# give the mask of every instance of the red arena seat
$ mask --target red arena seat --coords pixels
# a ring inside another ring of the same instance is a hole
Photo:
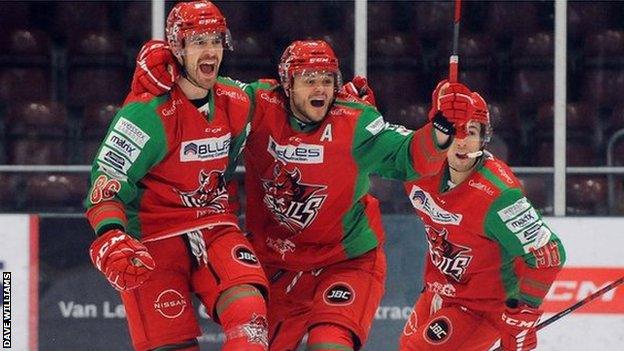
[[[56,174],[35,174],[28,177],[26,181],[26,206],[40,208],[73,207],[80,208],[82,200],[87,192],[87,177],[80,175]]]
[[[44,100],[50,98],[50,76],[47,70],[38,68],[14,68],[0,71],[0,100],[7,101]]]
[[[605,178],[600,176],[578,176],[569,176],[567,180],[566,192],[567,204],[567,213],[574,215],[591,215],[606,214],[607,200],[606,196],[607,192],[607,184]]]

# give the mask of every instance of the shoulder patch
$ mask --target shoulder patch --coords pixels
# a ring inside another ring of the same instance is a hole
[[[433,222],[440,224],[460,225],[463,215],[449,212],[437,204],[430,194],[418,186],[413,185],[410,191],[409,198],[414,208],[430,217]]]
[[[124,135],[141,148],[143,148],[147,142],[150,138],[150,136],[140,128],[136,125],[127,119],[121,116],[112,129],[119,132]]]
[[[522,197],[512,204],[497,211],[497,214],[508,230],[515,235],[522,246],[525,253],[543,246],[550,240],[552,233],[542,221],[538,212],[529,202],[526,197]]]
[[[530,226],[535,223],[540,222],[539,217],[535,209],[531,207],[529,210],[525,212],[521,215],[505,223],[507,227],[511,232],[516,233]]]
[[[502,221],[505,222],[517,216],[531,207],[531,206],[526,197],[522,197],[512,204],[498,211],[497,212]]]
[[[380,116],[368,124],[365,128],[373,135],[377,135],[379,133],[385,128],[386,124],[386,123],[383,118],[383,116]]]

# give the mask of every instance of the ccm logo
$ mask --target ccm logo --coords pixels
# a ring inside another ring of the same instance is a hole
[[[580,301],[610,283],[609,282],[602,284],[597,284],[592,281],[555,281],[552,286],[550,291],[546,298],[550,301]],[[600,296],[600,300],[607,302],[613,300],[616,289],[614,289]]]
[[[332,305],[348,305],[352,303],[355,297],[355,293],[352,287],[348,284],[343,282],[333,284],[325,290],[324,295],[324,299],[327,304]]]
[[[624,269],[620,268],[602,267],[566,267],[560,271],[555,282],[553,283],[540,308],[546,312],[557,312],[569,307],[570,304],[582,300],[596,291],[616,280],[624,274]],[[591,303],[584,306],[574,313],[595,313],[624,314],[624,289],[620,286],[605,293]]]

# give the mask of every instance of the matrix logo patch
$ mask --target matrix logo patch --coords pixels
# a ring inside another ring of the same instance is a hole
[[[232,255],[235,260],[244,265],[254,267],[259,267],[259,263],[257,258],[255,254],[247,247],[242,245],[236,245],[232,250]]]
[[[355,297],[355,293],[352,287],[348,283],[342,282],[337,282],[328,287],[323,294],[325,303],[332,305],[349,305],[353,302]]]
[[[539,221],[539,217],[535,209],[531,208],[531,209],[527,211],[521,215],[510,221],[506,223],[507,228],[514,233],[516,233],[522,230],[535,223]]]
[[[137,158],[140,153],[141,149],[128,140],[129,139],[124,136],[113,131],[111,131],[106,140],[104,144],[112,148],[116,151],[120,153],[132,162],[136,161]]]
[[[220,137],[194,140],[182,142],[180,149],[180,162],[186,162],[201,161],[214,160],[227,157],[231,140],[231,134],[229,133]]]
[[[445,316],[437,317],[430,322],[429,322],[423,333],[425,340],[430,344],[437,345],[442,344],[449,340],[452,333],[452,324],[449,318]]]
[[[525,196],[511,205],[497,211],[498,216],[505,224],[508,230],[515,235],[518,240],[522,245],[525,253],[529,253],[532,250],[544,246],[550,240],[552,233],[544,224],[536,210],[531,205]]]
[[[439,206],[434,200],[430,194],[414,184],[411,189],[409,198],[414,208],[430,217],[433,222],[440,224],[446,224],[459,225],[462,219],[462,215],[449,212]]]
[[[290,145],[292,144],[284,145],[279,144],[271,137],[269,137],[269,142],[266,150],[278,161],[285,163],[317,164],[322,164],[324,161],[324,146],[311,144],[299,143],[296,145]]]

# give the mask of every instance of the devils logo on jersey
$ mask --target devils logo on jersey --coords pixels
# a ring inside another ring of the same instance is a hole
[[[317,194],[326,188],[326,186],[301,183],[301,171],[296,167],[286,165],[276,162],[273,171],[273,179],[267,180],[263,180],[263,186],[265,191],[264,202],[267,207],[272,213],[279,223],[287,228],[294,233],[301,231],[310,225],[316,217],[320,208],[327,196]]]
[[[225,212],[228,207],[228,197],[225,178],[222,171],[211,171],[208,173],[202,169],[199,174],[199,186],[196,190],[188,192],[182,192],[176,189],[175,190],[179,195],[183,204],[187,207],[198,207],[207,208],[214,213],[220,213]]]
[[[425,225],[426,234],[429,247],[429,251],[432,262],[442,273],[453,278],[456,282],[461,282],[462,276],[465,272],[472,259],[472,255],[467,255],[472,249],[455,244],[447,240],[448,232],[446,228],[439,230],[429,225]]]

